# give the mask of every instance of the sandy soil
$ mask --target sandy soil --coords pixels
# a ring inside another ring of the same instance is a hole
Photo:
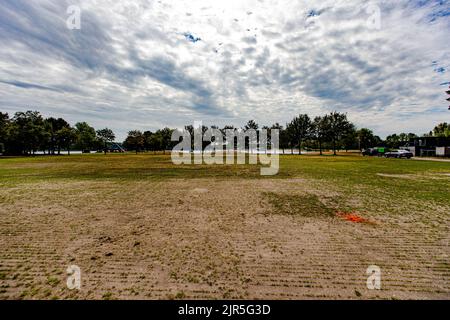
[[[224,298],[299,299],[318,298],[369,299],[450,298],[449,225],[447,208],[435,208],[430,212],[405,211],[404,215],[391,216],[383,212],[366,212],[365,216],[378,224],[359,224],[328,216],[309,216],[276,214],[265,193],[315,194],[326,204],[340,190],[322,190],[311,181],[301,179],[283,180],[232,180],[197,179],[156,182],[87,182],[40,184],[27,184],[20,188],[1,189],[0,194],[5,201],[0,208],[0,298],[7,299],[110,299]],[[66,270],[69,265],[78,265],[82,272],[82,290],[69,290],[66,286]],[[382,290],[368,290],[366,285],[368,265],[378,265],[382,271]]]
[[[411,159],[415,160],[424,161],[429,161],[446,162],[450,162],[450,159],[446,158],[428,158],[424,157],[426,158],[418,157],[414,157]]]

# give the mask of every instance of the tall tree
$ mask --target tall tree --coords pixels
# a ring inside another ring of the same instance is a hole
[[[285,127],[284,127],[278,123],[276,123],[270,128],[273,129],[278,129],[279,131],[279,145],[280,149],[285,149],[289,148],[290,144],[290,139],[289,134]]]
[[[134,150],[135,150],[136,154],[144,148],[144,136],[142,132],[138,130],[134,130],[129,132],[127,137],[124,143],[124,145],[127,149]]]
[[[156,133],[154,133],[148,138],[148,142],[147,140],[149,150],[153,151],[154,153],[162,149],[163,142],[162,141],[162,137],[160,134]]]
[[[310,117],[306,114],[302,114],[296,117],[288,124],[287,129],[295,143],[298,143],[299,153],[301,155],[302,142],[311,137],[312,131],[312,123]]]
[[[167,150],[171,148],[173,144],[171,140],[173,130],[167,127],[157,131],[161,138],[161,146],[165,155],[166,151]],[[203,134],[206,130],[204,129],[207,128],[203,126],[202,131],[203,129]]]
[[[243,129],[246,132],[252,130],[253,130],[257,133],[256,134],[255,136],[249,136],[249,140],[250,139],[253,141],[248,140],[250,141],[247,142],[247,138],[245,142],[246,146],[244,147],[248,148],[250,153],[253,153],[252,146],[256,146],[257,147],[259,132],[258,134],[259,125],[253,120],[249,120]]]
[[[190,134],[191,138],[191,143],[190,141],[191,146],[191,150],[194,150],[194,126],[192,125],[188,125],[186,126],[185,127],[185,131],[186,131]],[[160,137],[160,133],[159,131],[157,132],[159,135]],[[161,138],[161,145],[162,143],[162,136]]]
[[[245,126],[244,129],[246,131],[250,129],[252,129],[256,131],[257,129],[258,131],[259,125],[253,120],[249,120]]]
[[[5,152],[6,144],[7,144],[8,132],[10,122],[8,113],[4,113],[0,112],[0,153],[1,153]]]
[[[344,136],[350,132],[353,126],[347,119],[347,115],[342,113],[337,112],[333,112],[325,116],[327,125],[327,136],[330,138],[332,145],[334,155],[338,154],[336,151],[337,149],[337,144]]]
[[[417,135],[413,133],[402,133],[398,134],[393,134],[386,137],[385,144],[390,148],[398,148],[405,145],[413,139],[418,137],[417,136]]]
[[[108,142],[113,142],[115,138],[115,134],[114,133],[111,129],[107,128],[103,128],[105,129],[98,130],[96,133],[99,140],[103,143],[104,147],[104,151],[105,155],[106,155],[108,147]]]
[[[399,147],[401,143],[399,135],[395,134],[394,134],[387,136],[385,142],[387,147],[392,148],[397,148]]]
[[[45,128],[44,124],[44,120],[40,113],[36,111],[29,111],[25,112],[17,112],[13,118],[14,126],[12,133],[13,135],[13,141],[15,148],[19,153],[24,154],[35,153],[46,139],[48,134]]]
[[[360,151],[367,149],[371,147],[375,147],[378,142],[372,130],[366,128],[362,128],[357,131],[357,135],[359,147]]]
[[[226,125],[221,129],[220,130],[221,132],[224,137],[223,141],[225,145],[228,145],[228,141],[226,135],[228,130],[230,132],[235,132],[237,129],[232,125]],[[230,146],[232,146],[233,150],[237,147],[237,144],[236,140],[238,139],[233,138],[234,141],[232,142],[230,142]]]
[[[284,131],[284,129],[282,125],[281,126],[278,122],[274,124],[269,128],[267,128],[268,145],[269,145],[271,149],[275,146],[274,145],[272,139],[272,130],[278,130],[279,134],[279,148],[283,148],[284,146],[285,141],[283,141],[284,137],[283,133]]]
[[[56,119],[57,118],[50,117],[45,120],[45,127],[49,137],[48,142],[48,146],[49,150],[53,155],[57,149],[59,155],[62,147],[60,142],[57,137],[57,132],[62,129],[65,128],[69,128],[70,126],[64,119],[60,118]]]
[[[401,145],[403,145],[407,143],[408,141],[409,143],[409,139],[408,134],[404,133],[400,133],[399,136],[399,141]]]
[[[65,148],[67,150],[69,157],[72,144],[76,142],[77,138],[77,134],[76,130],[72,128],[70,126],[68,127],[64,127],[56,132],[56,138],[58,142],[58,146],[63,149]]]
[[[327,118],[325,117],[315,117],[315,118],[312,124],[312,129],[313,135],[317,142],[318,142],[320,153],[320,155],[323,155],[323,143],[327,140],[328,128]]]
[[[357,131],[354,125],[350,123],[350,126],[348,130],[343,136],[341,141],[347,153],[348,150],[353,150],[358,148],[358,144]]]
[[[149,151],[150,149],[150,142],[151,136],[154,134],[150,131],[146,131],[143,133],[144,139],[144,149],[145,151]]]
[[[450,124],[449,124],[445,122],[438,124],[433,130],[433,135],[437,137],[450,137]]]
[[[418,136],[414,133],[408,133],[408,141],[410,141],[416,138],[418,138]],[[379,140],[379,137],[375,137],[378,138]]]
[[[95,129],[85,122],[80,122],[75,124],[75,128],[77,136],[77,146],[82,149],[80,150],[86,151],[90,151],[95,147],[96,143],[96,133]]]

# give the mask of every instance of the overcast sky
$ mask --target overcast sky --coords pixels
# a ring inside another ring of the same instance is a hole
[[[232,124],[241,126],[250,118],[261,124],[284,123],[297,114],[306,113],[314,116],[334,110],[347,113],[358,126],[371,128],[380,136],[395,132],[427,133],[439,122],[450,120],[445,91],[448,87],[450,63],[450,1],[373,1],[371,6],[360,0],[284,1],[255,0],[191,1],[25,0],[0,0],[0,110],[12,114],[17,111],[38,110],[46,116],[63,117],[73,124],[78,121],[86,121],[98,129],[110,126],[121,141],[131,129],[152,130],[164,126],[177,127],[197,121],[219,125]],[[72,5],[81,7],[81,30],[67,28],[67,8]]]

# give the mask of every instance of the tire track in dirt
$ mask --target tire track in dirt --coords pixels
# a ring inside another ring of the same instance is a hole
[[[314,181],[301,179],[233,180],[196,179],[153,182],[89,182],[24,185],[28,192],[17,194],[5,187],[0,192],[10,200],[0,208],[0,247],[0,298],[47,298],[99,299],[120,298],[158,299],[175,298],[244,298],[283,299],[332,298],[355,299],[360,298],[407,299],[450,298],[450,270],[448,262],[448,215],[442,206],[429,212],[410,212],[406,216],[384,215],[380,212],[367,212],[370,217],[380,221],[380,225],[353,224],[335,217],[307,217],[273,214],[271,205],[263,198],[266,192],[297,194],[315,194],[326,202],[333,196],[339,196],[339,190],[322,191]],[[82,269],[82,290],[70,292],[65,285],[67,266],[76,264]],[[376,264],[382,268],[382,291],[366,289],[366,267]]]

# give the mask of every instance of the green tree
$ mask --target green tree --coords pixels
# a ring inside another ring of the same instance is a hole
[[[416,138],[418,138],[418,136],[416,134],[412,133],[408,133],[408,142]]]
[[[301,155],[302,142],[311,137],[313,128],[312,123],[310,117],[306,114],[302,114],[296,117],[288,124],[287,129],[294,143],[298,143],[299,153]]]
[[[106,155],[108,147],[108,142],[113,142],[115,138],[115,134],[114,133],[111,129],[107,128],[106,128],[99,130],[96,132],[97,136],[97,138],[101,141],[104,146],[104,151],[105,155]]]
[[[358,148],[358,140],[357,131],[354,125],[350,123],[350,126],[348,130],[343,136],[341,141],[347,153],[348,150],[353,150]]]
[[[62,147],[61,142],[58,138],[57,133],[58,131],[64,128],[69,128],[70,126],[64,119],[60,118],[56,119],[57,118],[50,117],[45,120],[45,127],[48,134],[48,139],[46,142],[42,142],[48,147],[50,153],[55,154],[56,149],[57,150],[59,155]]]
[[[246,139],[245,144],[246,150],[248,147],[249,151],[249,152],[253,153],[253,150],[251,150],[251,146],[257,146],[259,133],[258,134],[259,125],[253,120],[249,120],[242,130],[246,131],[253,130],[256,132],[256,136],[249,136],[249,139],[253,140],[251,141]]]
[[[148,138],[147,142],[149,150],[153,151],[154,153],[162,149],[163,142],[162,141],[162,137],[160,134],[154,133],[156,134],[153,134],[149,137]]]
[[[417,138],[417,135],[413,133],[402,133],[398,134],[394,134],[387,136],[386,140],[385,141],[386,145],[391,148],[398,148],[405,145],[410,141],[415,138]]]
[[[163,144],[161,135],[159,134],[154,133],[149,137],[148,142],[149,150],[153,151],[153,153],[162,149],[162,146]]]
[[[249,120],[245,126],[244,129],[246,131],[251,129],[255,130],[255,131],[259,129],[259,125],[253,120]]]
[[[150,131],[146,131],[143,133],[144,137],[144,150],[148,151],[151,150],[150,143],[151,136],[154,134]]]
[[[385,143],[387,147],[395,149],[399,147],[401,143],[399,135],[395,134],[393,134],[386,137]]]
[[[72,144],[76,142],[77,138],[77,134],[76,130],[70,127],[70,126],[68,127],[64,127],[57,131],[56,134],[56,138],[58,142],[58,144],[60,148],[65,148],[68,152],[69,157]]]
[[[12,140],[11,142],[13,145],[16,153],[23,154],[34,154],[40,147],[48,135],[47,131],[45,129],[44,120],[38,111],[27,111],[25,112],[17,112],[13,118],[14,127],[12,127],[10,132]]]
[[[371,147],[375,147],[379,142],[376,136],[374,135],[372,130],[366,128],[362,128],[357,131],[357,137],[360,151],[367,149]]]
[[[337,112],[333,112],[325,116],[327,125],[327,135],[331,141],[334,155],[338,154],[336,151],[337,149],[337,143],[347,134],[355,127],[347,120],[347,115],[342,113]]]
[[[161,146],[165,155],[166,151],[166,150],[170,149],[173,145],[173,144],[171,140],[173,130],[169,128],[166,127],[161,130],[158,130],[158,134],[160,135],[161,139]],[[203,134],[206,130],[204,129],[207,127],[203,127]]]
[[[10,122],[9,116],[8,113],[4,113],[0,112],[0,153],[4,153],[7,143],[8,137],[8,133]]]
[[[267,130],[268,146],[268,147],[273,148],[272,135],[271,129],[272,130],[278,130],[279,132],[279,148],[283,148],[284,144],[283,137],[284,139],[283,132],[285,131],[283,127],[283,126],[278,123],[274,123],[270,128],[266,127],[264,128]]]
[[[134,150],[135,150],[136,154],[144,148],[144,136],[142,132],[138,130],[134,130],[129,132],[127,137],[125,141],[124,140],[124,145],[127,149]]]
[[[408,134],[404,133],[400,133],[402,134],[399,134],[399,141],[400,145],[405,145],[408,141],[409,143],[409,139]]]
[[[290,138],[288,130],[282,126],[280,126],[280,132],[279,136],[280,142],[280,148],[282,149],[286,149],[290,147]]]
[[[223,141],[226,145],[228,143],[226,135],[228,129],[231,132],[235,132],[237,129],[232,125],[226,125],[221,129],[220,130],[221,132],[224,137]],[[230,146],[231,144],[233,149],[234,149],[238,146],[237,145],[236,141],[231,142],[233,143],[230,142]],[[237,139],[233,139],[235,140]]]
[[[450,137],[450,124],[446,123],[448,122],[444,122],[439,124],[433,129],[433,135],[437,137]]]
[[[96,133],[95,129],[85,122],[80,122],[75,124],[75,128],[77,136],[77,147],[81,149],[83,151],[90,151],[95,147],[97,140]]]
[[[327,122],[328,119],[325,117],[315,117],[315,118],[312,124],[312,130],[313,136],[318,143],[321,156],[323,153],[323,149],[322,147],[324,142],[327,141],[328,127],[329,126]]]

